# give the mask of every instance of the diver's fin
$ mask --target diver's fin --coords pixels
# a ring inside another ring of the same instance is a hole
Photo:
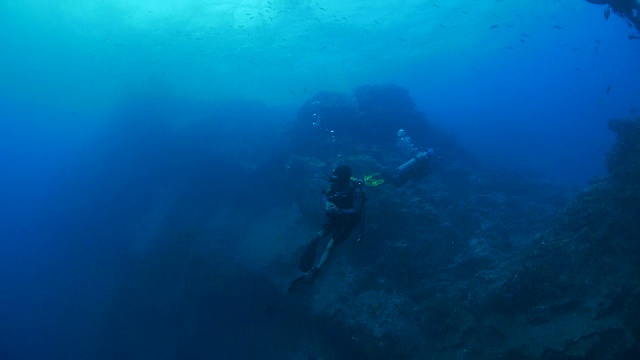
[[[313,240],[307,247],[304,252],[300,260],[299,265],[299,269],[303,272],[307,273],[312,269],[315,261],[317,244]]]
[[[292,293],[297,292],[304,288],[307,283],[306,274],[305,274],[293,280],[290,285],[288,289],[288,292]]]
[[[287,290],[291,293],[297,292],[308,287],[312,283],[316,276],[317,268],[313,268],[301,276],[293,280]]]

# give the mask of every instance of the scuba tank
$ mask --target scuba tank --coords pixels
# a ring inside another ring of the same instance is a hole
[[[418,153],[413,157],[398,167],[396,169],[392,177],[392,183],[397,186],[402,185],[408,181],[411,177],[416,176],[423,170],[427,169],[429,160],[433,154],[433,149],[428,149],[427,151],[423,151]]]

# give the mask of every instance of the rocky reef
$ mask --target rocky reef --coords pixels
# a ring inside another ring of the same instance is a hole
[[[586,0],[590,3],[600,5],[606,5],[604,12],[604,17],[606,21],[610,16],[611,12],[625,19],[629,26],[634,28],[638,31],[640,31],[640,3],[636,0]],[[640,39],[639,34],[629,35],[629,39]]]
[[[563,188],[507,170],[488,169],[417,109],[407,90],[391,85],[358,87],[353,93],[317,93],[302,106],[289,128],[264,128],[262,118],[255,123],[255,136],[238,142],[234,126],[225,131],[204,121],[177,132],[173,127],[116,129],[115,134],[126,134],[127,139],[107,137],[105,155],[90,186],[96,186],[104,173],[122,174],[108,183],[109,192],[86,191],[92,209],[105,209],[67,226],[97,244],[103,244],[100,272],[112,269],[107,281],[115,288],[100,311],[98,333],[84,352],[86,358],[136,357],[310,359],[639,359],[638,336],[640,329],[640,242],[640,119],[616,119],[609,123],[618,138],[607,156],[608,176],[595,179],[583,190]],[[332,169],[339,164],[351,165],[355,177],[370,175],[384,183],[366,187],[367,198],[362,241],[356,242],[360,229],[338,247],[309,288],[292,294],[286,290],[293,279],[301,275],[297,265],[306,243],[325,221],[320,197]],[[400,186],[389,181],[389,175],[410,156],[405,150],[435,149],[428,168]],[[142,138],[158,146],[139,147]]]
[[[404,129],[418,149],[435,148],[437,157],[429,174],[398,188],[387,183],[369,188],[363,241],[343,243],[310,289],[293,297],[328,329],[297,352],[300,358],[422,359],[533,358],[558,359],[615,359],[640,357],[637,341],[640,329],[640,288],[638,284],[640,265],[640,119],[611,120],[610,127],[619,137],[607,157],[609,176],[593,180],[589,187],[576,193],[504,170],[485,169],[450,136],[431,123],[415,106],[406,90],[389,85],[360,87],[353,94],[319,93],[305,103],[285,138],[290,140],[288,156],[283,160],[289,194],[301,211],[304,224],[321,224],[323,218],[317,199],[333,166],[340,163],[352,166],[355,175],[387,174],[407,159],[396,148],[397,130]],[[289,259],[275,259],[274,268],[283,269],[274,281],[283,283],[294,274],[299,250]]]

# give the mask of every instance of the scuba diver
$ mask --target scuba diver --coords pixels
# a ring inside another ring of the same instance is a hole
[[[400,153],[411,158],[395,169],[392,173],[387,175],[391,183],[396,186],[401,186],[411,179],[416,179],[428,173],[431,168],[434,155],[434,150],[430,148],[425,151],[421,151],[413,145],[409,136],[407,136],[404,130],[400,129],[397,134],[398,138],[396,145],[397,148]]]
[[[299,268],[304,274],[293,281],[289,288],[290,293],[312,282],[320,269],[327,261],[334,246],[342,242],[348,238],[354,228],[360,223],[361,227],[358,242],[360,242],[363,234],[365,197],[363,185],[378,186],[386,181],[376,178],[377,174],[365,176],[363,181],[351,177],[351,168],[344,165],[336,167],[329,179],[330,185],[329,189],[324,192],[325,214],[327,219],[322,228],[315,236],[310,239],[299,263]],[[388,173],[384,176],[395,186],[401,186],[410,180],[414,180],[428,173],[431,169],[434,156],[434,150],[430,148],[423,152],[414,146],[404,130],[399,129],[397,147],[400,153],[411,158],[395,169],[392,173]],[[332,236],[318,262],[315,266],[317,249],[320,241],[330,235]]]
[[[311,283],[319,271],[328,259],[334,246],[339,244],[348,238],[354,228],[361,222],[361,229],[358,242],[362,239],[364,224],[364,209],[365,197],[363,189],[363,182],[351,177],[352,170],[349,166],[341,165],[336,167],[329,179],[330,185],[322,198],[325,205],[325,214],[327,219],[318,233],[310,239],[299,263],[299,268],[304,274],[293,281],[288,290],[293,291],[305,284]],[[318,243],[329,235],[332,236],[318,262],[315,266]]]

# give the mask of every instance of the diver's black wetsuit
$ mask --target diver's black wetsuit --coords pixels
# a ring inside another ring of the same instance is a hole
[[[331,233],[336,244],[345,240],[350,234],[352,230],[359,222],[361,218],[364,201],[364,195],[362,187],[355,181],[351,180],[347,187],[333,182],[333,184],[323,197],[323,201],[326,207],[327,202],[333,203],[339,211],[326,213],[327,220],[323,225],[323,232]]]

